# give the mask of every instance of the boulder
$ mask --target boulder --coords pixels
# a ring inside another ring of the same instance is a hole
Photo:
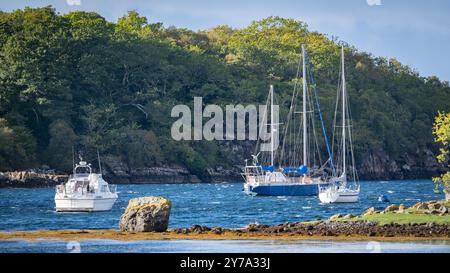
[[[428,209],[428,205],[427,204],[422,202],[420,202],[416,203],[413,207],[414,209],[421,210],[426,210]]]
[[[363,216],[366,216],[371,215],[377,213],[377,210],[373,207],[369,208],[363,213]]]
[[[407,207],[403,204],[400,204],[398,209],[398,213],[406,213],[406,211]]]
[[[341,218],[344,219],[351,219],[357,217],[355,215],[351,214],[346,214],[346,215]]]
[[[343,218],[343,215],[341,214],[336,214],[332,216],[328,219],[332,221],[333,221]]]
[[[171,208],[171,201],[162,197],[142,197],[140,198],[135,198],[130,200],[125,211],[121,216],[119,225],[121,231],[150,232],[154,231],[157,232],[163,232],[167,230]]]
[[[386,207],[384,211],[385,213],[389,212],[393,212],[398,210],[399,208],[397,205],[393,204],[389,205],[388,207]]]
[[[435,210],[439,210],[441,208],[441,204],[437,202],[430,202],[428,205],[428,210],[432,211]]]

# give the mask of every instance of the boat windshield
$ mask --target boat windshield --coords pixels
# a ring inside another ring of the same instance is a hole
[[[88,177],[89,175],[89,173],[76,173],[72,176],[75,177]]]
[[[77,165],[74,170],[73,176],[76,177],[88,177],[91,173],[92,172],[91,167],[83,162],[83,164]]]

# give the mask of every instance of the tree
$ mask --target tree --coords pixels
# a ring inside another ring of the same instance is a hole
[[[450,113],[439,112],[439,113],[435,120],[433,130],[433,134],[435,137],[435,141],[441,146],[440,153],[437,157],[439,163],[445,164],[447,169],[450,168],[449,160],[450,144]],[[446,194],[446,199],[449,200],[450,194],[450,171],[447,172],[438,177],[434,177],[433,179],[437,184],[437,188],[443,188],[443,190]]]
[[[36,151],[36,142],[28,129],[20,126],[9,126],[6,120],[0,117],[0,171],[9,171],[33,167],[36,161],[35,153]]]
[[[126,127],[121,130],[122,132],[119,136],[119,141],[120,145],[117,152],[123,157],[122,160],[128,164],[128,166],[135,168],[137,167],[152,166],[156,166],[160,164],[162,160],[161,155],[161,151],[156,137],[154,133],[150,131],[128,128]]]
[[[73,157],[72,152],[77,140],[77,136],[71,127],[64,121],[60,120],[56,120],[50,124],[49,129],[50,140],[47,148],[46,155],[48,162],[52,168],[63,171],[70,171],[72,168],[72,159]]]

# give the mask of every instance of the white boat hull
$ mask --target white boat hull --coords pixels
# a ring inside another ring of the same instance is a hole
[[[55,208],[57,212],[85,212],[104,211],[112,210],[111,209],[118,197],[104,198],[92,198],[84,197],[82,198],[55,198],[55,203],[56,207]]]
[[[330,188],[319,193],[319,198],[322,203],[353,203],[358,201],[359,197],[359,190],[346,190],[342,191],[338,190],[337,191]]]
[[[353,203],[358,201],[359,195],[359,191],[345,191],[347,192],[343,192],[339,193],[339,195],[336,200],[335,203]]]

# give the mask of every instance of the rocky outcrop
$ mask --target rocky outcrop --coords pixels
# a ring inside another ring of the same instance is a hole
[[[241,235],[246,234],[277,235],[285,235],[318,236],[361,236],[398,237],[450,237],[450,225],[432,223],[414,224],[404,224],[404,225],[392,223],[393,224],[380,225],[376,222],[368,221],[322,221],[311,223],[286,223],[275,225],[271,225],[249,224],[246,228],[238,230],[218,228],[211,228],[204,226],[195,225],[190,228],[178,228],[173,230],[174,233],[185,234],[205,234],[209,233],[220,234],[224,233]]]
[[[67,181],[68,177],[67,175],[59,175],[51,173],[43,172],[32,170],[22,171],[8,172],[0,173],[0,188],[9,187],[31,188],[32,187],[52,187]]]
[[[240,168],[236,166],[235,168],[231,169],[226,169],[220,166],[219,167],[213,168],[208,168],[207,171],[207,177],[209,178],[210,182],[218,182],[216,183],[225,182],[229,182],[240,181],[242,180],[242,176],[240,174]]]
[[[121,231],[140,232],[162,232],[167,230],[171,208],[171,201],[162,197],[142,197],[130,200],[126,209],[120,219],[119,226]]]
[[[189,172],[186,168],[178,166],[168,166],[146,167],[140,167],[132,168],[119,160],[107,157],[104,160],[105,169],[104,167],[104,175],[107,180],[115,184],[130,183],[196,183],[201,182],[199,178]]]
[[[360,178],[369,180],[370,179],[376,180],[385,179],[402,179],[425,178],[429,178],[438,174],[444,171],[443,166],[438,163],[434,153],[429,149],[418,149],[414,154],[406,154],[397,159],[394,159],[387,154],[383,149],[378,149],[366,154],[361,157],[361,162],[357,167]]]
[[[378,211],[373,207],[369,208],[361,215],[363,216],[367,216],[372,215],[378,213]]]
[[[397,211],[399,208],[397,205],[393,204],[389,205],[388,207],[386,207],[384,211],[385,213]]]
[[[168,165],[148,167],[134,167],[129,165],[117,158],[110,156],[103,157],[103,167],[104,177],[110,182],[115,184],[136,183],[188,183],[211,182],[242,182],[241,174],[245,157],[253,152],[253,145],[246,142],[238,143],[231,141],[226,141],[221,145],[220,156],[225,165],[206,169],[200,178],[185,167],[176,165]],[[436,161],[435,154],[429,149],[418,150],[413,154],[406,154],[399,159],[393,160],[383,149],[379,149],[361,156],[357,168],[360,179],[367,180],[430,178],[446,170]],[[58,176],[45,172],[30,170],[32,171],[4,173],[0,175],[0,187],[38,187],[53,186],[66,180],[68,176]],[[234,164],[231,168],[228,164]]]
[[[105,168],[104,170],[106,178],[113,183],[119,184],[124,183],[189,183],[212,182],[228,182],[239,181],[241,178],[239,168],[227,169],[219,166],[215,168],[209,168],[205,171],[206,174],[202,181],[198,176],[193,174],[185,167],[173,165],[169,166],[139,167],[131,167],[117,159],[111,158],[105,158],[104,161]]]
[[[445,215],[450,213],[450,201],[430,200],[432,201],[420,202],[416,203],[412,208],[426,214],[434,214]]]

